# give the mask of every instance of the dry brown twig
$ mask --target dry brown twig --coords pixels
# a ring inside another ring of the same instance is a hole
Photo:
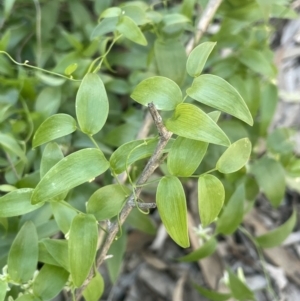
[[[142,190],[142,185],[145,184],[156,169],[160,164],[164,149],[173,134],[167,130],[164,125],[160,115],[152,102],[148,106],[150,114],[146,114],[143,125],[138,135],[138,138],[146,138],[149,132],[151,125],[151,116],[156,126],[160,138],[153,154],[149,160],[137,181],[135,190],[128,198],[125,205],[122,210],[119,217],[119,222],[111,223],[108,229],[108,233],[98,254],[96,264],[97,269],[99,268],[105,259],[106,255],[118,232],[120,226],[124,223],[132,209],[136,204],[136,200],[139,196]],[[202,14],[197,26],[197,31],[195,37],[186,45],[186,52],[188,55],[199,41],[206,30],[212,19],[222,0],[210,0]],[[94,275],[92,270],[82,287],[76,292],[76,300],[79,301],[81,298],[84,290]],[[153,208],[154,204],[137,204],[142,208]]]

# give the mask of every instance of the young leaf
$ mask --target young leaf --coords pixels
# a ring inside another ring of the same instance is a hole
[[[192,262],[200,260],[213,254],[215,251],[217,247],[217,242],[215,238],[213,237],[207,241],[198,249],[192,252],[185,256],[178,258],[177,260],[181,262]]]
[[[216,44],[216,42],[204,42],[193,49],[188,58],[186,68],[189,75],[193,77],[197,77],[201,74],[205,64],[209,56]]]
[[[191,87],[186,90],[187,94],[192,98],[204,104],[225,112],[234,116],[250,125],[253,125],[253,121],[252,116],[245,102],[241,96],[235,88],[231,86],[228,82],[221,78],[217,76],[209,74],[204,74],[194,79],[193,83]]]
[[[272,248],[277,246],[281,244],[288,236],[293,230],[296,224],[297,218],[297,212],[294,210],[291,216],[284,224],[277,228],[265,234],[255,238],[256,242],[263,248]]]
[[[201,295],[202,296],[210,300],[215,301],[225,301],[231,298],[231,294],[226,294],[220,293],[206,289],[206,288],[196,285],[194,285],[195,288]]]
[[[104,281],[101,275],[97,272],[96,274],[91,280],[83,292],[83,295],[86,301],[98,301],[101,297],[103,293],[104,289]]]
[[[0,281],[0,301],[4,301],[5,299],[6,294],[8,286],[7,283],[1,280]]]
[[[95,258],[97,246],[98,232],[97,222],[94,216],[88,215],[78,214],[74,219],[71,225],[70,233],[69,238],[69,263],[72,280],[76,287],[80,287],[83,283],[88,275],[90,271]]]
[[[190,245],[188,233],[187,216],[187,209],[185,195],[182,185],[178,178],[173,176],[168,176],[161,179],[158,185],[156,195],[156,201],[158,210],[163,223],[167,231],[173,240],[179,245],[184,248],[186,248]]]
[[[68,206],[70,204],[66,204],[64,200],[60,202],[51,202],[51,206],[54,217],[55,220],[60,230],[65,234],[69,232],[71,224],[73,219],[77,214],[75,209],[76,208],[72,209]]]
[[[206,174],[199,177],[198,182],[198,206],[202,225],[205,227],[215,220],[215,219],[219,214],[222,208],[224,202],[225,196],[225,191],[222,183],[219,179],[212,175]]]
[[[43,205],[43,203],[38,204],[34,205],[31,204],[31,199],[33,191],[33,189],[29,188],[24,188],[20,189],[14,190],[5,195],[1,197],[0,198],[0,217],[11,217],[25,214],[35,210]]]
[[[283,168],[281,164],[273,159],[265,156],[255,162],[251,169],[251,173],[254,175],[260,187],[274,207],[278,207],[283,199],[285,191],[285,173]]]
[[[38,274],[33,283],[33,291],[35,295],[39,297],[44,301],[51,300],[59,294],[65,285],[69,277],[69,273],[65,269],[55,266],[45,264],[41,269]]]
[[[154,76],[156,77],[151,77],[144,80],[138,84],[131,95],[131,98],[137,102],[146,106],[153,102],[157,109],[166,111],[170,110],[174,110],[177,105],[182,102],[182,94],[181,90],[177,84],[173,81],[165,77],[159,76]]]
[[[60,161],[49,170],[36,187],[31,198],[31,203],[34,204],[48,200],[81,184],[90,180],[99,175],[108,169],[109,165],[102,152],[97,149],[87,148],[73,153]]]
[[[207,151],[208,143],[196,140],[186,138],[178,136],[174,142],[170,150],[168,155],[168,159],[167,163],[169,172],[173,175],[178,176],[187,177],[193,174],[196,170],[200,164],[203,158]]]
[[[177,135],[187,138],[226,146],[230,146],[230,141],[226,135],[212,119],[199,108],[194,105],[190,104],[183,103],[176,106],[174,114],[171,118],[166,121],[166,128]]]
[[[116,184],[112,184],[101,188],[92,194],[87,203],[87,212],[94,215],[98,221],[109,219],[117,215],[121,210],[127,197],[130,195],[131,191],[127,186],[123,185]]]
[[[117,30],[122,34],[128,39],[138,44],[145,46],[147,45],[147,41],[145,37],[140,29],[135,23],[132,19],[126,16],[122,16],[117,25]]]
[[[27,157],[26,159],[25,153],[21,148],[17,142],[14,138],[6,134],[4,134],[0,132],[0,145],[5,149],[6,149],[19,157],[23,162],[27,162]]]
[[[89,135],[93,135],[100,131],[104,125],[106,121],[108,114],[109,108],[109,104],[105,88],[103,83],[98,74],[93,73],[86,74],[81,83],[78,91],[76,97],[76,114],[77,118],[80,128],[85,134]]]
[[[46,119],[40,126],[35,133],[32,144],[33,144],[33,148],[55,139],[65,136],[72,133],[76,130],[76,122],[74,118],[69,115],[65,114],[56,114]]]
[[[18,283],[25,283],[32,278],[37,266],[38,256],[38,238],[35,226],[30,220],[24,224],[15,238],[11,246],[10,251],[8,255],[8,262],[7,260],[8,268],[8,273],[12,279],[14,281]]]
[[[235,231],[242,221],[243,220],[244,208],[244,201],[245,195],[244,186],[240,184],[231,197],[217,222],[216,234],[217,233],[221,233],[226,235],[230,235],[231,234]]]
[[[246,164],[249,159],[251,152],[251,143],[249,139],[248,138],[244,138],[237,141],[229,146],[229,147],[222,155],[219,159],[216,165],[216,169],[220,172],[225,174],[232,173],[239,170],[240,169]]]

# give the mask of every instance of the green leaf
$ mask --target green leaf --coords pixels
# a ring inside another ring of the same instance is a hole
[[[91,35],[91,40],[104,35],[108,33],[113,32],[116,28],[119,18],[117,17],[110,17],[102,20],[101,21],[94,29]]]
[[[194,173],[200,164],[203,158],[207,151],[208,143],[196,140],[186,138],[178,136],[172,145],[168,155],[168,159],[167,164],[169,172],[173,175],[178,176],[184,177],[188,177]]]
[[[94,215],[98,221],[109,219],[115,216],[120,212],[122,208],[125,203],[126,199],[131,193],[130,189],[124,185],[115,184],[111,184],[101,188],[92,194],[87,203],[87,212]]]
[[[34,204],[48,200],[81,184],[90,180],[101,174],[108,169],[109,165],[102,152],[97,149],[87,148],[73,153],[61,160],[49,170],[36,187],[31,198],[31,203]]]
[[[245,283],[243,282],[234,274],[228,269],[227,271],[229,275],[229,284],[232,294],[232,296],[236,299],[241,301],[256,300],[253,293]]]
[[[62,96],[61,89],[56,87],[47,87],[41,91],[37,97],[35,104],[35,110],[42,113],[44,117],[48,117],[56,113],[60,107],[61,101]]]
[[[6,294],[8,286],[7,283],[1,280],[0,281],[0,301],[4,301],[5,299]]]
[[[184,0],[181,7],[181,13],[190,19],[192,19],[193,14],[194,10],[195,2],[197,1],[193,0]]]
[[[86,301],[98,301],[101,297],[104,291],[104,281],[100,273],[97,272],[96,274],[91,280],[83,292],[83,295]]]
[[[33,291],[35,295],[39,297],[44,301],[50,300],[57,296],[62,290],[68,280],[69,274],[65,269],[55,266],[45,264],[41,269],[38,274],[33,283]]]
[[[71,64],[65,69],[64,73],[69,76],[73,74],[71,73],[74,73],[78,67],[78,64],[77,63],[73,63]]]
[[[197,77],[201,74],[205,64],[209,56],[216,44],[216,42],[204,42],[193,49],[188,58],[186,68],[189,75],[193,77]]]
[[[250,157],[251,151],[251,143],[249,139],[247,138],[243,138],[230,145],[229,147],[222,155],[219,159],[216,165],[216,169],[220,172],[226,174],[235,172],[242,168],[248,161]]]
[[[66,240],[58,239],[50,239],[46,238],[48,239],[43,239],[42,242],[48,252],[57,262],[59,264],[66,270],[69,271],[69,260],[68,247],[68,243]]]
[[[71,209],[69,204],[63,201],[59,202],[51,202],[52,211],[54,216],[54,218],[60,230],[65,234],[69,232],[71,224],[73,219],[77,214],[75,208]]]
[[[244,185],[239,185],[229,200],[220,217],[217,222],[216,233],[221,233],[226,235],[230,235],[231,234],[235,231],[242,221],[243,220],[244,210],[244,200],[245,196]]]
[[[175,40],[156,40],[154,46],[154,52],[157,65],[159,73],[159,75],[169,78],[175,82],[179,85],[183,84],[186,74],[186,54],[184,46],[179,41]]]
[[[182,94],[181,90],[177,84],[173,81],[165,77],[159,76],[154,76],[156,77],[151,77],[144,80],[138,84],[131,95],[132,99],[141,104],[147,106],[150,102],[154,104],[158,110],[163,110],[167,111],[170,110],[174,110],[178,104],[182,102]]]
[[[253,120],[250,112],[245,102],[241,96],[235,88],[231,86],[228,82],[221,78],[217,76],[209,74],[204,74],[194,79],[193,83],[191,87],[186,90],[187,94],[192,98],[204,104],[225,112],[234,116],[250,125],[253,125]]]
[[[122,34],[128,39],[138,44],[145,46],[147,45],[147,41],[145,37],[140,29],[132,19],[126,16],[122,16],[117,25],[117,30]]]
[[[290,218],[283,224],[277,228],[265,234],[255,238],[256,242],[263,248],[272,248],[280,245],[288,236],[293,230],[296,224],[297,220],[297,212],[294,210]]]
[[[194,285],[195,288],[201,295],[202,296],[210,300],[217,301],[224,301],[228,300],[231,296],[231,294],[224,294],[209,290],[206,289],[206,288],[196,285]]]
[[[58,138],[68,135],[72,133],[76,130],[76,122],[74,118],[69,115],[65,114],[56,114],[46,119],[40,126],[35,133],[32,144],[34,148],[45,143]]]
[[[274,207],[278,207],[282,201],[285,193],[285,186],[286,188],[285,179],[285,173],[283,168],[281,164],[273,159],[265,156],[255,162],[251,168],[251,172],[255,177],[259,186],[265,194],[266,196]]]
[[[61,160],[65,157],[64,156],[60,148],[57,143],[53,142],[47,144],[43,152],[40,168],[40,177],[43,178],[46,173],[56,164]]]
[[[226,146],[230,146],[230,142],[228,138],[225,134],[213,120],[199,108],[194,105],[190,104],[183,103],[176,106],[174,114],[171,118],[166,121],[166,128],[177,135],[187,138]]]
[[[108,114],[109,108],[109,104],[105,88],[103,83],[101,79],[98,74],[92,73],[86,74],[81,83],[78,91],[76,97],[76,114],[79,125],[82,131],[88,135],[93,135],[100,131],[104,125],[106,121]]]
[[[138,25],[143,25],[145,24],[150,21],[146,18],[146,14],[144,9],[133,4],[132,6],[130,3],[125,6],[122,6],[122,14],[129,17],[131,19]]]
[[[71,225],[70,233],[69,238],[69,262],[70,270],[73,282],[76,287],[80,287],[83,283],[88,275],[94,262],[97,248],[98,232],[97,222],[94,216],[88,215],[78,214],[74,219]]]
[[[4,149],[9,151],[18,156],[23,162],[27,162],[27,157],[26,159],[25,153],[21,148],[17,142],[14,138],[6,134],[4,134],[0,132],[0,144]]]
[[[177,177],[172,176],[168,176],[161,179],[158,185],[156,195],[156,201],[158,210],[162,221],[168,233],[175,242],[182,247],[185,248],[189,247],[190,243],[189,241],[187,219],[187,208],[185,194],[181,183]]]
[[[100,19],[104,18],[108,18],[117,17],[121,15],[122,13],[122,12],[121,8],[117,7],[110,7],[106,9],[101,13],[100,18]]]
[[[199,177],[198,182],[198,206],[202,225],[205,227],[215,220],[215,219],[219,214],[223,206],[224,201],[225,197],[225,191],[222,183],[219,179],[212,175],[206,174]]]
[[[1,197],[0,198],[0,217],[11,217],[21,215],[23,215],[27,213],[35,210],[43,205],[42,201],[40,204],[34,205],[31,204],[31,199],[33,191],[33,189],[29,188],[24,188],[20,189],[14,190],[5,195]]]
[[[15,301],[40,301],[41,299],[37,297],[32,295],[33,294],[27,294],[19,296],[16,300],[15,298]]]
[[[151,218],[147,215],[142,213],[137,209],[133,209],[130,213],[126,220],[127,223],[131,226],[150,235],[155,235],[156,233],[156,228]]]
[[[38,261],[42,263],[50,264],[51,265],[60,266],[60,265],[50,254],[47,250],[44,244],[40,241],[38,245],[39,248]]]
[[[215,251],[217,247],[217,242],[215,238],[213,237],[207,241],[198,249],[192,252],[185,256],[178,258],[177,260],[181,262],[192,262],[200,260],[213,254]]]
[[[8,262],[7,260],[8,268],[8,273],[13,280],[18,283],[25,283],[32,278],[37,266],[38,256],[38,238],[35,226],[30,220],[24,224],[15,238],[11,246],[10,251],[8,255]]]

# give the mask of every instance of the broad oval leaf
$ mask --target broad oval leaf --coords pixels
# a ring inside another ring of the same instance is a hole
[[[108,114],[109,108],[109,104],[105,88],[103,83],[101,79],[98,74],[92,73],[87,73],[84,77],[81,83],[78,91],[76,97],[76,114],[77,118],[80,128],[84,133],[89,135],[93,135],[100,131],[104,125],[106,121]]]
[[[25,153],[21,148],[17,142],[14,138],[6,134],[0,132],[0,145],[5,149],[6,149],[19,157],[23,162],[27,162],[27,159]]]
[[[31,203],[35,204],[46,201],[54,197],[98,176],[108,169],[109,165],[102,152],[97,149],[88,148],[73,153],[61,160],[48,171],[36,187],[31,198]]]
[[[60,293],[68,280],[69,274],[66,270],[60,267],[55,266],[46,264],[45,263],[34,280],[33,285],[33,291],[35,295],[39,297],[44,301],[52,300],[55,297]]]
[[[122,16],[117,25],[116,29],[128,39],[136,43],[144,46],[147,45],[147,41],[145,37],[140,29],[132,19],[126,16]]]
[[[72,209],[69,204],[65,203],[65,201],[62,201],[58,202],[51,202],[51,206],[54,217],[55,220],[60,230],[65,234],[69,232],[71,224],[73,219],[77,214],[76,209]]]
[[[235,172],[242,168],[248,161],[250,157],[251,151],[251,143],[249,139],[247,138],[243,138],[230,145],[228,149],[224,152],[217,162],[216,167],[216,168],[219,172],[224,173],[226,174]]]
[[[216,233],[221,233],[226,235],[230,235],[231,234],[235,231],[242,221],[243,220],[244,210],[244,200],[245,196],[244,185],[239,185],[229,200],[227,204],[217,222]]]
[[[72,280],[76,287],[80,287],[83,283],[88,275],[94,262],[97,248],[98,232],[97,222],[94,216],[90,215],[78,214],[74,219],[71,225],[70,233],[69,238],[69,263]]]
[[[202,225],[205,227],[215,220],[215,219],[219,214],[223,206],[225,197],[225,191],[222,183],[219,179],[212,175],[206,174],[199,177],[198,182],[198,206]]]
[[[192,252],[185,256],[178,258],[177,260],[181,262],[192,262],[200,260],[213,254],[215,251],[217,247],[217,242],[215,238],[213,237],[207,241],[198,249]]]
[[[123,185],[115,184],[111,184],[113,185],[108,185],[99,189],[95,192],[92,195],[89,199],[87,203],[87,212],[94,215],[98,221],[109,219],[117,215],[121,210],[125,202],[126,198],[130,195],[131,191],[127,186]]]
[[[94,29],[91,35],[91,39],[95,39],[96,38],[104,35],[115,30],[119,19],[118,17],[110,17],[102,20],[100,22]]]
[[[96,272],[96,274],[91,280],[84,290],[83,293],[83,295],[86,301],[98,301],[101,297],[104,291],[104,281],[100,273],[98,272]]]
[[[283,224],[274,230],[255,238],[256,242],[263,248],[272,248],[280,245],[288,236],[293,230],[296,224],[297,220],[297,212],[294,210],[290,218]]]
[[[209,56],[216,44],[216,42],[204,42],[193,49],[188,58],[186,68],[189,75],[193,77],[196,77],[200,75]]]
[[[167,164],[169,172],[173,175],[178,176],[184,177],[188,177],[194,173],[200,164],[203,158],[206,153],[208,147],[208,143],[196,140],[186,138],[178,136],[172,145],[168,155],[168,159]]]
[[[190,104],[182,103],[177,106],[175,110],[174,114],[171,118],[166,121],[166,128],[177,135],[187,138],[221,145],[228,146],[230,145],[230,141],[226,135],[216,123],[206,114],[199,108],[194,105]]]
[[[167,111],[170,110],[174,110],[177,105],[182,102],[182,94],[181,90],[177,84],[173,81],[165,77],[159,76],[154,76],[156,77],[151,77],[144,80],[138,84],[131,95],[131,98],[137,102],[146,106],[150,103],[154,104],[158,110],[163,110]]]
[[[172,176],[168,176],[161,179],[158,185],[156,195],[156,201],[158,210],[163,223],[168,233],[173,240],[179,245],[184,248],[186,248],[190,245],[188,233],[187,216],[187,208],[185,194],[181,183],[177,177]]]
[[[187,89],[187,94],[192,98],[204,104],[225,112],[245,122],[250,125],[253,125],[253,121],[252,116],[245,102],[241,96],[236,89],[223,79],[217,76],[209,74],[204,74],[194,79],[192,86]]]
[[[76,130],[76,122],[74,118],[69,115],[65,114],[56,114],[51,116],[44,121],[37,130],[33,138],[33,148],[55,139],[65,136],[72,133]]]
[[[43,205],[43,203],[38,204],[34,205],[31,204],[31,199],[33,191],[33,189],[29,188],[24,188],[20,189],[14,190],[1,197],[0,198],[0,217],[11,217],[25,214],[35,210]]]
[[[31,221],[27,221],[22,227],[12,243],[8,257],[8,262],[7,260],[8,268],[8,273],[12,279],[14,281],[18,283],[26,283],[32,278],[37,266],[38,258],[38,238],[35,226]]]

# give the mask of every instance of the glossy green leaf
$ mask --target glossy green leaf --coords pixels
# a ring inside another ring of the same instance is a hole
[[[14,138],[6,134],[0,132],[0,146],[18,156],[22,161],[27,162],[27,157],[26,159],[25,153],[21,148],[17,142]]]
[[[186,248],[190,245],[188,233],[187,216],[187,208],[185,194],[181,183],[177,177],[172,176],[168,176],[161,179],[158,185],[156,195],[156,201],[158,210],[162,221],[168,233],[173,240],[179,245],[184,248]]]
[[[235,88],[231,86],[228,82],[221,78],[217,76],[209,74],[204,74],[194,79],[193,83],[191,87],[186,90],[187,94],[192,98],[204,104],[225,112],[234,116],[250,125],[253,125],[253,120],[250,112],[245,102],[241,96]]]
[[[186,74],[186,53],[183,44],[176,40],[156,40],[154,46],[154,52],[158,70],[161,76],[167,77],[175,82],[180,86],[183,82],[185,78]]]
[[[184,103],[177,106],[173,115],[170,119],[166,120],[166,128],[177,135],[187,138],[227,146],[231,145],[229,139],[216,123],[206,114],[199,108],[194,105]]]
[[[131,98],[137,102],[146,106],[150,103],[154,104],[158,110],[174,110],[177,105],[182,102],[182,94],[181,90],[177,84],[173,81],[165,77],[159,76],[154,76],[156,77],[151,77],[144,80],[138,84],[131,95]]]
[[[35,133],[32,144],[34,148],[45,143],[58,138],[68,135],[72,133],[76,130],[76,122],[74,118],[69,115],[65,114],[56,114],[46,119],[40,126]]]
[[[187,177],[193,174],[196,170],[200,164],[203,158],[206,153],[208,147],[208,143],[196,140],[186,138],[178,136],[172,145],[168,155],[168,159],[167,163],[168,169],[171,174],[176,176]]]
[[[230,145],[228,148],[222,155],[219,159],[216,165],[216,169],[220,172],[225,174],[232,173],[239,170],[240,169],[247,163],[250,157],[251,151],[251,143],[249,139],[247,138],[243,138]]]
[[[256,242],[263,248],[272,248],[281,245],[281,244],[288,236],[293,230],[296,224],[297,220],[297,212],[294,210],[290,218],[283,224],[277,228],[265,234],[255,238]]]
[[[283,168],[281,164],[273,159],[265,156],[255,162],[251,168],[251,172],[255,177],[259,186],[274,207],[278,207],[282,201],[284,196],[285,190],[285,173]]]
[[[81,83],[78,91],[76,97],[76,115],[81,131],[89,135],[93,135],[100,131],[104,125],[106,121],[108,114],[109,108],[109,104],[105,88],[103,83],[101,79],[97,73],[92,73],[86,74]]]
[[[156,228],[150,216],[142,213],[137,209],[136,208],[132,210],[126,220],[126,221],[130,226],[135,228],[146,233],[150,235],[155,235],[156,233]]]
[[[40,177],[43,178],[46,173],[56,164],[61,160],[65,157],[64,156],[60,148],[57,143],[53,142],[51,142],[47,144],[43,152],[41,161],[40,170]]]
[[[108,17],[110,18],[106,18],[100,21],[100,23],[96,26],[91,35],[91,39],[94,39],[98,37],[102,36],[115,30],[118,23],[119,18],[117,17]]]
[[[22,227],[15,238],[11,246],[10,251],[8,255],[8,262],[7,260],[8,268],[8,273],[13,280],[18,283],[24,283],[32,278],[37,266],[38,256],[38,238],[35,226],[31,221],[27,221]]]
[[[241,301],[256,300],[254,296],[254,294],[244,282],[239,279],[234,273],[229,270],[227,270],[227,271],[229,275],[229,284],[232,294],[234,298]]]
[[[48,239],[43,239],[42,242],[49,253],[57,262],[59,264],[66,270],[69,271],[69,262],[68,245],[68,241],[60,239],[50,239],[46,238]]]
[[[126,16],[122,16],[117,25],[117,30],[122,34],[128,39],[136,43],[144,46],[147,45],[147,41],[145,37],[140,29],[132,19]]]
[[[65,269],[55,266],[45,264],[41,269],[38,274],[33,283],[33,291],[35,295],[39,297],[44,301],[50,300],[57,296],[61,291],[65,285],[69,277],[69,273]]]
[[[79,185],[91,180],[108,169],[109,164],[100,150],[87,148],[73,153],[61,160],[49,170],[36,187],[31,198],[31,203],[36,204],[50,199]]]
[[[72,280],[76,287],[80,287],[83,283],[88,275],[94,262],[96,253],[98,236],[98,231],[97,222],[94,216],[88,215],[78,214],[74,219],[71,225],[70,233],[69,238],[69,263]]]
[[[244,185],[239,185],[229,200],[227,204],[217,222],[217,225],[216,232],[228,235],[232,234],[237,228],[239,226],[243,219],[244,211],[244,200],[245,196]]]
[[[86,301],[98,301],[102,295],[104,290],[104,281],[101,275],[97,272],[96,274],[91,280],[83,292],[83,295]]]
[[[14,190],[5,195],[1,197],[0,198],[0,217],[11,217],[15,216],[22,215],[35,210],[43,205],[43,203],[38,204],[34,205],[31,204],[31,199],[33,191],[33,189],[29,188],[24,188],[20,189]]]
[[[193,49],[188,58],[186,67],[187,71],[190,76],[195,77],[199,76],[201,74],[207,60],[209,56],[216,44],[216,42],[204,42]]]
[[[202,225],[205,227],[215,220],[215,219],[219,214],[223,206],[224,201],[225,197],[225,191],[222,183],[219,179],[214,176],[209,174],[206,174],[199,177],[198,182],[198,206]]]
[[[54,217],[55,220],[60,230],[65,234],[69,232],[71,224],[73,219],[77,214],[76,210],[71,208],[69,204],[67,204],[63,201],[59,202],[51,202],[51,206]]]
[[[99,189],[94,193],[92,195],[89,199],[87,203],[87,212],[94,215],[98,221],[109,219],[119,214],[122,208],[125,203],[126,198],[130,195],[131,191],[127,186],[123,185],[116,184],[112,184],[106,186]]]
[[[1,280],[0,281],[0,301],[4,301],[5,300],[5,296],[7,291],[8,286],[7,283]]]
[[[192,252],[185,256],[181,257],[176,260],[179,260],[181,262],[192,262],[200,260],[211,255],[215,252],[217,247],[217,243],[216,239],[212,237],[207,241],[198,249]]]
[[[200,295],[210,300],[215,301],[225,301],[231,298],[231,294],[218,293],[218,292],[206,289],[206,288],[196,285],[194,285],[195,289],[200,293]]]

